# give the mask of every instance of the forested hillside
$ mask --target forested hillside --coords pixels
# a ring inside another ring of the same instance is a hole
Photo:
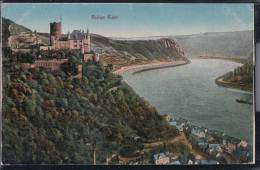
[[[40,68],[34,69],[22,69],[17,62],[16,56],[12,56],[5,50],[3,61],[3,114],[2,118],[3,128],[3,163],[22,164],[31,163],[40,164],[65,164],[69,163],[78,164],[92,164],[92,150],[96,150],[97,163],[104,163],[106,157],[111,157],[112,154],[124,153],[130,155],[143,147],[142,143],[160,138],[174,137],[179,132],[173,127],[168,125],[153,107],[136,94],[127,84],[121,81],[121,77],[113,74],[110,66],[104,67],[96,63],[83,63],[83,80],[71,78],[75,71],[77,63],[81,63],[80,57],[82,57],[80,53],[67,53],[65,54],[69,60],[60,70],[52,71]]]
[[[237,88],[245,90],[253,91],[254,68],[253,60],[252,57],[249,57],[243,65],[234,69],[234,70],[227,73],[222,76],[221,76],[225,82],[229,82],[231,86]],[[220,83],[220,84],[222,83],[218,82],[216,83]]]
[[[6,18],[3,18],[2,16],[2,37],[3,47],[6,47],[7,45],[8,40],[9,36],[14,35],[20,34],[22,32],[31,32],[31,30],[15,23],[12,21]]]

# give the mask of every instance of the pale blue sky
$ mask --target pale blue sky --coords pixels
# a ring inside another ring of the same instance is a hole
[[[207,32],[220,32],[246,30],[253,30],[253,4],[248,4],[183,4],[177,3],[179,4],[4,4],[2,8],[3,16],[29,28],[41,32],[49,32],[49,23],[55,21],[59,21],[62,15],[62,30],[64,34],[75,29],[85,29],[89,28],[92,33],[100,34],[105,36],[122,37],[158,36],[167,35],[183,35]],[[117,19],[107,19],[100,20],[91,18],[92,15],[99,16],[105,16],[110,15],[119,17]]]

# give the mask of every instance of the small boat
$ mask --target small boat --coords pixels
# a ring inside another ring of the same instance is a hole
[[[240,99],[236,99],[236,102],[245,104],[249,104],[251,105],[254,104],[250,101]]]

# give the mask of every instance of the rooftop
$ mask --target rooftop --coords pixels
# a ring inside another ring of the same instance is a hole
[[[68,37],[68,39],[77,40],[82,40],[88,36],[88,29],[86,34],[84,31],[85,30],[75,30],[73,31],[67,35]]]

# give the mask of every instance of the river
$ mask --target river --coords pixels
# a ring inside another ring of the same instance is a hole
[[[133,72],[139,70],[137,69],[129,70],[123,74],[124,80],[142,97],[154,105],[160,114],[167,114],[171,113],[178,116],[185,118],[196,125],[208,127],[208,128],[222,131],[228,135],[245,139],[252,145],[253,137],[253,106],[246,104],[236,102],[237,98],[253,97],[252,93],[239,90],[235,90],[230,88],[221,87],[215,84],[215,79],[219,76],[241,65],[241,64],[227,60],[213,59],[193,59],[190,64],[182,66],[147,71],[136,74],[132,74]]]

